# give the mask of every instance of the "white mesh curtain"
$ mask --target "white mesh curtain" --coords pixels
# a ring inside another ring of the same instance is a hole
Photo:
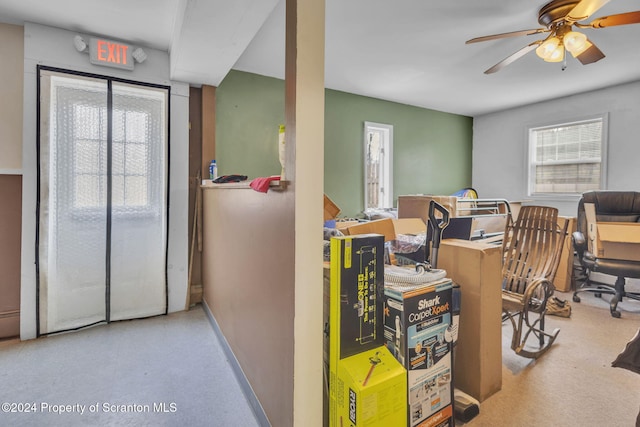
[[[166,313],[166,279],[168,142],[167,137],[168,89],[120,82],[99,77],[79,75],[40,67],[39,72],[39,131],[38,288],[39,335],[78,328],[101,322],[144,317]]]

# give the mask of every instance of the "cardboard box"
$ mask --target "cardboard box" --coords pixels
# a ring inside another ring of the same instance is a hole
[[[640,261],[640,223],[624,222],[597,222],[597,258],[628,260],[629,261]]]
[[[506,226],[508,217],[506,213],[505,215],[490,215],[484,216],[480,215],[473,218],[471,235],[474,237],[479,237],[482,235],[494,235],[497,233],[504,233]]]
[[[406,425],[413,427],[418,426],[444,426],[453,424],[453,393],[452,374],[453,362],[452,355],[453,343],[452,320],[452,284],[450,279],[443,279],[423,285],[413,285],[385,286],[385,315],[384,334],[387,347],[407,370],[407,396],[408,406]]]
[[[449,211],[451,217],[457,217],[457,202],[458,198],[454,196],[414,195],[402,195],[398,197],[398,218],[421,218],[426,224],[428,220],[429,205],[431,200],[434,200],[440,204]]]
[[[383,237],[379,235],[338,236],[331,239],[331,299],[330,316],[331,322],[330,331],[335,333],[335,345],[332,339],[329,345],[337,350],[340,359],[383,345],[383,303],[384,273],[383,254],[384,248]]]
[[[383,235],[385,241],[390,241],[395,240],[396,234],[393,219],[389,218],[359,223],[351,226],[349,226],[342,230],[344,234],[350,235],[375,234],[379,234]]]
[[[335,228],[342,231],[345,231],[345,229],[351,226],[359,224],[360,222],[356,220],[337,219],[335,223]]]
[[[584,205],[588,231],[589,243],[589,249],[597,258],[626,260],[631,261],[640,261],[640,223],[632,222],[596,222],[595,206],[590,203],[585,203]]]
[[[358,426],[378,427],[401,426],[406,425],[406,371],[386,348],[382,346],[347,358],[339,361],[335,387],[335,400],[331,403],[336,407],[331,413],[335,415],[330,419],[330,425],[335,427]]]
[[[454,376],[455,387],[470,395],[481,402],[501,389],[502,385],[502,324],[501,319],[502,303],[501,288],[502,250],[500,245],[478,241],[469,241],[454,239],[441,241],[438,257],[438,267],[447,271],[447,276],[460,286],[461,300],[458,341],[455,351]]]
[[[556,289],[561,292],[570,292],[572,289],[572,283],[574,254],[574,250],[571,235],[575,230],[576,232],[577,222],[575,217],[559,217],[559,225],[562,229],[564,225],[564,221],[568,221],[567,234],[565,237],[563,249],[557,271],[553,282]]]
[[[400,234],[417,235],[421,234],[426,232],[426,223],[422,219],[418,218],[399,218],[397,219],[393,219],[394,228],[396,236]]]
[[[406,418],[406,399],[403,392],[406,388],[406,372],[384,346],[383,303],[384,274],[383,257],[384,237],[378,234],[335,237],[331,239],[329,314],[329,341],[328,345],[329,361],[329,423],[330,427],[355,426],[380,426],[403,425]]]
[[[325,193],[324,198],[324,221],[330,220],[336,218],[340,212],[340,209]]]

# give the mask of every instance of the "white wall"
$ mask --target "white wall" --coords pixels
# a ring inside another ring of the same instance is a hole
[[[73,37],[79,33],[25,22],[24,31],[24,87],[22,163],[23,173],[21,307],[21,339],[36,338],[36,287],[35,254],[37,161],[36,154],[37,122],[36,117],[37,76],[36,65],[42,65],[162,85],[171,86],[170,151],[170,188],[168,280],[169,311],[179,311],[185,308],[187,287],[188,243],[187,223],[188,211],[188,103],[189,89],[187,84],[169,81],[169,58],[168,53],[142,46],[149,57],[145,62],[137,65],[133,71],[127,71],[92,65],[87,54],[76,51],[73,45]],[[106,36],[118,41],[118,34]]]
[[[563,122],[604,113],[608,113],[608,139],[607,190],[640,190],[640,168],[637,163],[640,156],[640,141],[637,136],[640,123],[640,81],[632,83],[489,114],[474,118],[473,133],[473,161],[472,178],[473,186],[482,198],[505,198],[509,200],[527,201],[532,199],[527,197],[527,128],[531,126]],[[555,199],[538,199],[531,202],[558,207],[561,215],[576,216],[578,197],[561,200]]]

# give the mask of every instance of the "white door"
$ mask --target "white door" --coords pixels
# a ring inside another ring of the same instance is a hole
[[[39,67],[39,128],[38,275],[38,335],[73,329],[101,322],[142,317],[166,313],[167,184],[168,180],[168,88],[119,81],[99,76],[90,76]]]

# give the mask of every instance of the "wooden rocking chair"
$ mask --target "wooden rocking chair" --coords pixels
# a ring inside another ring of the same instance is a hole
[[[510,320],[513,327],[511,347],[518,355],[530,358],[537,358],[549,349],[560,331],[556,328],[551,334],[544,330],[548,299],[553,296],[555,288],[552,282],[558,267],[568,224],[566,220],[563,229],[558,224],[558,209],[540,206],[523,206],[515,223],[508,221],[503,241],[502,298],[503,321]],[[532,332],[538,339],[538,347],[526,343]]]

